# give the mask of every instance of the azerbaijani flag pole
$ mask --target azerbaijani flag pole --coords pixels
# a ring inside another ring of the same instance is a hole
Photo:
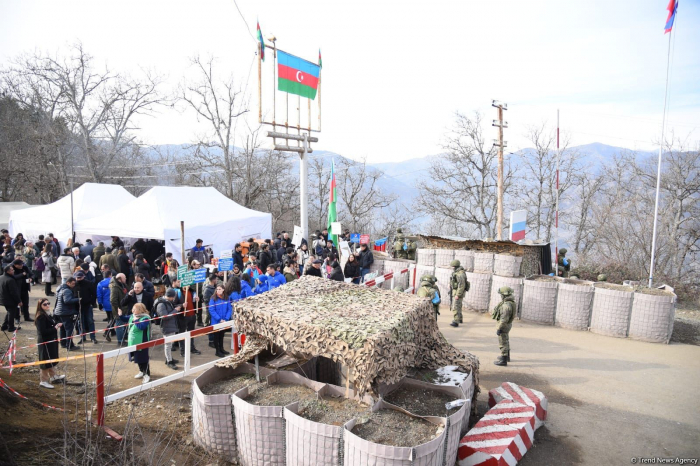
[[[648,286],[652,288],[655,260],[657,229],[657,222],[659,205],[660,185],[661,175],[662,155],[664,140],[665,124],[669,79],[671,41],[672,30],[678,6],[678,0],[670,0],[667,9],[669,11],[664,30],[664,34],[669,33],[669,37],[667,57],[667,66],[666,81],[664,105],[662,123],[662,128],[659,152],[658,160],[656,193],[652,240],[651,251],[651,259]]]
[[[329,203],[327,227],[329,231],[328,239],[332,240],[335,247],[338,248],[338,242],[337,235],[332,233],[332,223],[337,221],[337,212],[336,203],[337,199],[336,192],[336,181],[334,169],[334,160],[332,160]]]

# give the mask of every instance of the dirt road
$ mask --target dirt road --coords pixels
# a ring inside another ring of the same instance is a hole
[[[439,319],[439,326],[449,341],[458,347],[476,354],[480,358],[482,394],[478,397],[481,415],[487,408],[487,391],[508,380],[541,391],[549,397],[549,417],[546,426],[537,431],[535,444],[519,465],[574,465],[631,464],[632,457],[700,457],[700,347],[682,344],[662,345],[615,338],[516,321],[510,335],[512,362],[506,367],[494,366],[493,362],[499,354],[494,322],[487,314],[464,312],[464,324],[457,328],[450,328],[451,316],[446,308]]]

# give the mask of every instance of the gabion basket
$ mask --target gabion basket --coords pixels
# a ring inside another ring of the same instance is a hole
[[[603,288],[594,284],[595,288],[591,318],[590,331],[594,333],[610,336],[623,338],[627,336],[630,320],[634,293],[632,287],[627,291]]]
[[[593,283],[579,280],[572,280],[566,279],[564,282],[559,284],[557,296],[557,308],[555,316],[555,325],[565,328],[576,330],[587,330],[590,322],[591,308],[594,292]]]
[[[488,309],[490,297],[490,287],[492,274],[487,273],[467,272],[467,278],[470,284],[470,290],[465,294],[464,301],[464,305],[470,310],[478,312],[486,312]]]
[[[494,254],[489,252],[475,252],[474,255],[474,272],[487,273],[493,273]]]
[[[436,250],[434,249],[417,249],[417,264],[421,265],[430,266],[435,266]]]
[[[523,257],[504,254],[495,254],[494,257],[493,268],[494,274],[506,277],[516,277],[520,276],[520,270],[523,258]]]
[[[461,265],[466,272],[474,272],[474,251],[470,250],[455,250],[454,259],[459,260]]]
[[[555,278],[554,281],[539,281],[529,278],[524,280],[523,298],[521,308],[521,319],[531,322],[549,325],[554,325],[556,308],[557,308],[557,291],[559,283],[561,279]]]
[[[676,297],[671,287],[665,286],[661,288],[671,292],[671,294],[666,296],[657,296],[635,292],[633,301],[629,331],[629,337],[634,339],[652,342],[668,343],[672,337],[675,314],[675,307]]]

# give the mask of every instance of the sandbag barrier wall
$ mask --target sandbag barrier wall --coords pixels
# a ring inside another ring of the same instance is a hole
[[[489,312],[500,300],[497,289],[504,285],[513,288],[519,317],[525,321],[577,330],[586,330],[603,335],[621,338],[630,338],[650,342],[669,343],[673,332],[676,296],[671,287],[665,285],[660,288],[669,291],[669,295],[659,296],[636,292],[609,289],[593,282],[549,277],[554,281],[537,281],[535,275],[527,278],[507,276],[485,272],[490,268],[508,274],[515,274],[517,269],[522,267],[522,259],[518,256],[477,252],[470,250],[451,250],[435,249],[423,254],[435,257],[434,275],[439,279],[437,284],[441,291],[443,304],[449,305],[449,278],[452,272],[451,268],[442,266],[453,251],[455,259],[459,260],[466,271],[471,287],[464,299],[464,307],[475,312]]]
[[[344,397],[349,392],[349,398],[366,403],[373,413],[381,409],[394,409],[408,415],[421,418],[444,429],[437,437],[424,444],[411,447],[397,447],[377,444],[360,438],[351,432],[356,420],[350,420],[343,426],[334,426],[311,421],[298,415],[298,401],[284,406],[259,406],[245,402],[249,390],[246,386],[232,394],[204,395],[200,387],[235,374],[255,373],[255,366],[245,363],[235,369],[212,368],[193,381],[193,434],[195,442],[209,451],[222,455],[229,461],[248,466],[269,465],[337,465],[360,466],[375,464],[440,466],[446,464],[455,464],[459,441],[468,426],[473,390],[473,375],[469,376],[460,387],[442,386],[406,378],[382,391],[385,395],[405,385],[428,389],[453,395],[455,399],[465,399],[467,403],[448,417],[415,415],[381,399],[375,403],[369,395],[360,398],[354,391],[338,386],[313,381],[296,373],[261,369],[261,374],[267,374],[267,382],[304,385],[322,396],[328,395]]]

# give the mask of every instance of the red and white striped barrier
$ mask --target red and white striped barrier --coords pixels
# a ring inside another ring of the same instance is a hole
[[[504,400],[517,402],[534,408],[536,418],[535,429],[543,425],[547,415],[548,401],[545,395],[541,392],[517,385],[517,384],[509,382],[504,382],[501,386],[489,391],[489,407],[492,407]]]
[[[524,404],[505,400],[492,407],[480,421],[461,439],[458,451],[458,466],[513,466],[519,461],[532,445],[535,427],[535,414],[533,408]]]
[[[415,265],[410,265],[409,267],[400,271],[396,272],[390,272],[381,276],[376,277],[363,283],[362,284],[368,287],[376,286],[388,280],[391,280],[390,284],[390,288],[393,289],[394,285],[394,277],[397,276],[413,272],[413,277],[408,276],[412,284],[405,292],[409,293],[413,293],[415,289],[415,279],[416,269]]]

